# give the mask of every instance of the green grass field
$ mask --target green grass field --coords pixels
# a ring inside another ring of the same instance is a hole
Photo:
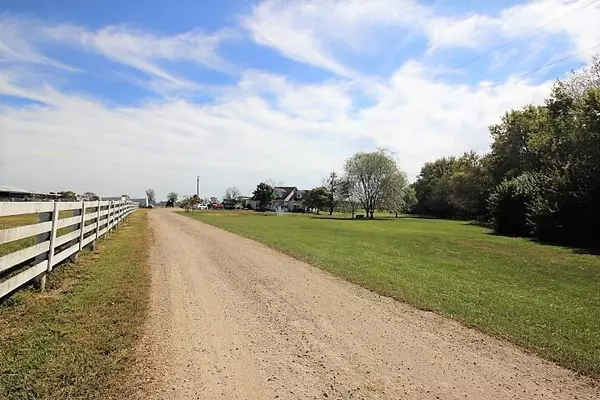
[[[489,230],[457,221],[405,218],[367,221],[317,218],[301,215],[266,216],[250,212],[196,212],[186,215],[264,243],[377,292],[444,315],[534,350],[542,356],[587,375],[600,378],[600,256],[578,253],[569,249],[544,245],[529,240],[491,235]]]
[[[75,263],[60,265],[48,275],[47,290],[44,294],[31,289],[20,290],[0,307],[0,399],[95,399],[128,398],[135,385],[130,378],[134,357],[134,350],[146,314],[149,282],[148,255],[150,236],[146,211],[141,210],[127,218],[108,240],[100,239],[96,252],[83,251]]]

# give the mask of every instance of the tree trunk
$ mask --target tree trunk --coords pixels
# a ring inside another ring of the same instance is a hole
[[[395,217],[398,218],[398,212],[395,212]]]

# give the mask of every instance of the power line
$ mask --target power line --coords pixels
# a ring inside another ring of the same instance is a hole
[[[466,61],[456,66],[451,69],[440,74],[434,77],[435,80],[457,70],[467,65],[484,57],[510,45],[544,28],[565,17],[583,9],[599,1],[600,0],[593,0],[580,7],[561,15],[560,16],[541,25],[517,37],[497,46]]]
[[[536,68],[513,77],[514,79],[518,79],[530,74],[552,66],[572,58],[592,50],[600,47],[600,43],[596,45],[588,48],[568,55]],[[490,87],[494,88],[501,85],[507,82],[500,82]]]

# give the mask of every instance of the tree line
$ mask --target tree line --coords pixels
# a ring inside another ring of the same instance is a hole
[[[598,247],[600,242],[600,59],[596,56],[589,67],[577,72],[572,72],[566,79],[557,81],[553,86],[550,95],[542,105],[527,105],[521,109],[508,111],[499,123],[490,127],[492,142],[489,153],[481,156],[469,151],[460,157],[444,157],[425,164],[413,185],[417,199],[413,212],[434,217],[477,219],[490,222],[496,232],[502,234],[533,237],[541,240],[572,245]]]
[[[366,217],[373,219],[375,210],[386,210],[397,214],[407,212],[413,207],[416,202],[414,190],[408,183],[407,175],[399,168],[397,161],[387,150],[379,150],[374,152],[359,152],[346,161],[343,175],[333,172],[327,177],[323,179],[323,184],[306,192],[302,197],[302,201],[306,210],[318,212],[322,210],[328,211],[330,215],[336,210],[354,214],[359,209],[363,209]],[[274,186],[262,181],[253,192],[253,199],[257,201],[259,209],[265,209],[270,205],[273,198]]]

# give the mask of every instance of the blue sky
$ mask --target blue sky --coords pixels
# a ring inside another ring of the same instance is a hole
[[[140,195],[146,187],[154,187],[162,198],[170,190],[186,195],[194,191],[196,174],[202,175],[202,194],[220,196],[227,186],[237,186],[246,194],[259,182],[267,179],[304,188],[316,186],[333,169],[341,172],[344,160],[357,151],[387,148],[394,152],[401,166],[413,179],[424,162],[444,155],[459,154],[466,150],[487,151],[490,141],[487,126],[497,122],[506,110],[542,101],[554,80],[583,65],[600,45],[600,32],[595,26],[600,17],[600,1],[587,0],[491,1],[388,0],[224,1],[62,1],[0,0],[0,183],[38,190],[90,190],[106,195],[125,193]],[[579,51],[569,60],[534,73],[528,71]],[[491,52],[475,61],[467,62],[487,52]],[[494,49],[517,38],[512,44]]]

